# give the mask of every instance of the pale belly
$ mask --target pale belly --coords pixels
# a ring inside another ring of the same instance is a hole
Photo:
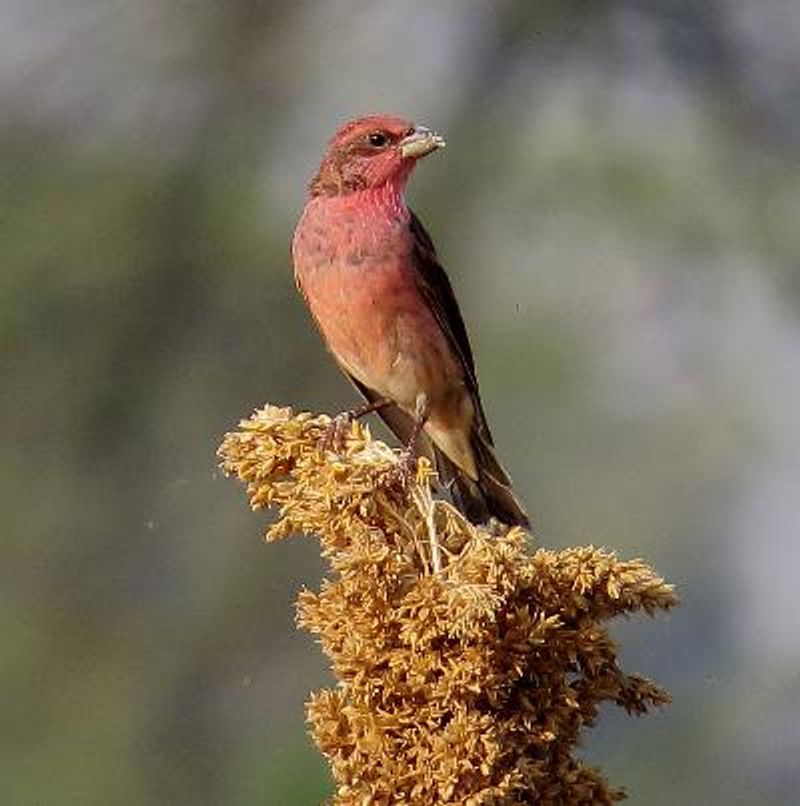
[[[350,374],[380,395],[391,399],[413,414],[419,393],[425,393],[432,408],[449,403],[464,394],[463,371],[438,323],[417,291],[412,278],[405,276],[402,268],[396,266],[376,268],[366,265],[362,267],[329,267],[318,273],[306,294],[313,315],[335,357]]]

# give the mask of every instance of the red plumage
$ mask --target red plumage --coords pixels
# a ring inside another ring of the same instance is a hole
[[[484,522],[492,516],[505,523],[528,526],[527,516],[512,492],[510,480],[495,457],[492,440],[481,403],[470,344],[451,285],[438,260],[432,241],[404,199],[404,189],[417,160],[445,144],[439,136],[398,117],[370,116],[348,122],[337,131],[310,186],[310,196],[296,229],[292,248],[296,281],[328,346],[341,368],[371,403],[386,402],[378,412],[401,441],[414,441],[416,420],[422,430],[415,444],[417,452],[428,455],[435,463],[441,479],[450,490],[455,504],[475,523]]]

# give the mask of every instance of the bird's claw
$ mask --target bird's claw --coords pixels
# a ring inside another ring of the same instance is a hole
[[[406,448],[401,452],[397,462],[391,469],[389,473],[390,482],[396,484],[401,487],[405,488],[412,484],[416,478],[418,466],[417,458],[415,452],[411,449]]]
[[[346,437],[351,425],[355,418],[352,412],[348,411],[339,414],[331,419],[321,439],[321,443],[324,450],[339,453],[343,451],[346,445]]]

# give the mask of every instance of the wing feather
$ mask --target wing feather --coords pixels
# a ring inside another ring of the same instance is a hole
[[[492,446],[493,441],[481,402],[473,355],[466,328],[452,286],[446,273],[440,263],[432,240],[417,216],[411,211],[410,228],[414,243],[413,256],[416,263],[416,278],[420,292],[459,359],[464,371],[467,386],[476,414],[476,419],[479,433]]]

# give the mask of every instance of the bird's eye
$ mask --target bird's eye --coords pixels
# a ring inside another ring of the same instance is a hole
[[[387,136],[384,132],[376,131],[368,135],[368,140],[370,144],[375,147],[382,147],[386,145],[388,140]]]

